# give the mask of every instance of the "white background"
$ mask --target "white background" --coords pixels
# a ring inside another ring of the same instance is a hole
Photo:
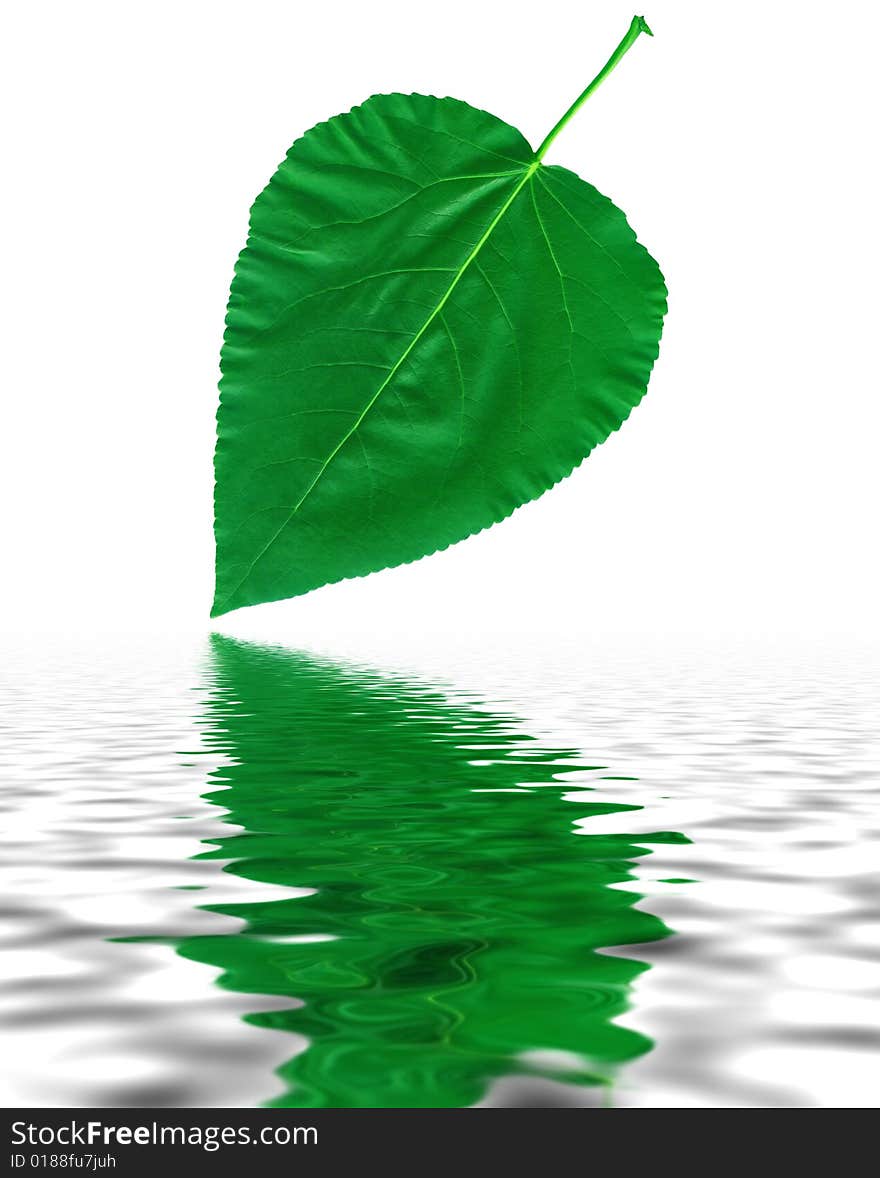
[[[294,639],[347,629],[546,631],[589,633],[848,640],[877,637],[877,308],[876,52],[880,30],[876,5],[854,3],[708,3],[647,0],[654,40],[644,37],[554,145],[550,159],[575,169],[619,203],[667,276],[671,312],[648,397],[629,422],[562,486],[486,533],[417,564],[220,620],[222,629]],[[411,90],[459,97],[513,122],[535,145],[606,58],[629,24],[632,1],[511,3],[326,2],[32,3],[7,17],[0,70],[4,92],[3,402],[0,463],[5,531],[0,626],[29,632],[207,631],[212,585],[212,454],[218,353],[231,268],[245,238],[249,205],[293,140],[308,127],[378,91]]]
[[[706,0],[644,0],[655,38],[644,37],[554,144],[549,160],[566,164],[613,197],[664,270],[671,294],[661,355],[644,404],[568,481],[487,533],[410,566],[221,618],[217,629],[335,652],[375,645],[476,697],[507,702],[551,746],[589,749],[589,762],[613,766],[607,799],[645,805],[642,830],[685,830],[694,843],[656,848],[639,862],[633,886],[687,939],[639,981],[632,1024],[658,1039],[659,1048],[627,1072],[632,1102],[749,1104],[765,1099],[769,1084],[802,1087],[821,1105],[876,1104],[876,1055],[867,1050],[877,1020],[871,873],[876,862],[876,664],[860,679],[854,648],[878,643],[877,5],[838,1],[708,3]],[[163,920],[178,935],[191,913],[189,892],[170,892],[186,863],[218,902],[230,885],[251,886],[218,862],[188,860],[213,835],[216,809],[196,800],[206,763],[182,769],[176,749],[198,748],[202,695],[192,693],[212,623],[212,457],[217,373],[229,281],[252,204],[291,142],[318,121],[384,90],[454,94],[517,125],[535,145],[595,73],[630,24],[632,0],[38,0],[8,6],[0,29],[0,103],[6,120],[2,159],[0,494],[3,506],[0,626],[5,660],[15,687],[2,754],[21,823],[7,860],[28,935],[15,964],[26,979],[70,973],[81,982],[86,963],[95,985],[54,991],[66,1021],[20,1022],[22,1048],[9,1047],[13,1099],[64,1104],[166,1064],[170,1084],[190,1078],[207,1101],[253,1101],[271,1066],[291,1053],[280,1041],[230,1016],[241,997],[211,985],[208,971],[151,945],[125,945],[141,967],[122,969],[106,938],[131,932],[134,920]],[[798,679],[783,660],[763,678],[754,669],[779,644],[819,644],[846,667]],[[203,1045],[245,1052],[216,1089]],[[54,641],[37,654],[40,638],[85,639],[85,655],[56,667]],[[98,1035],[93,1013],[97,999],[126,1035]],[[663,652],[654,664],[643,653],[648,639],[683,653],[683,671]],[[719,641],[734,657],[699,657],[689,670],[688,650]],[[86,800],[107,805],[114,824],[99,828]],[[95,831],[113,831],[72,873]],[[611,638],[604,665],[589,658],[596,638]],[[697,877],[702,882],[671,893],[663,877]],[[23,634],[24,664],[5,655]]]

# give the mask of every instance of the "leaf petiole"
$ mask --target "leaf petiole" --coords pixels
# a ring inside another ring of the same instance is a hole
[[[613,52],[604,66],[550,131],[541,144],[536,154],[537,160],[541,161],[555,138],[591,95],[618,64],[636,41],[641,33],[654,36],[643,16],[634,16],[627,32]]]

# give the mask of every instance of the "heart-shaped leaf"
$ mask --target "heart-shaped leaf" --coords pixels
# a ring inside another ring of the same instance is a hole
[[[213,614],[307,592],[321,585],[421,558],[497,522],[565,477],[624,420],[643,396],[658,349],[667,292],[660,272],[615,205],[572,172],[541,162],[554,136],[647,26],[637,17],[607,65],[534,152],[516,128],[452,98],[383,94],[312,129],[296,142],[251,211],[250,235],[232,283],[222,360],[215,495],[217,574]]]

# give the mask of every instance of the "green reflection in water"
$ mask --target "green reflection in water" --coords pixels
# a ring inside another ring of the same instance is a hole
[[[493,1078],[514,1074],[542,1075],[586,1085],[609,1083],[616,1064],[649,1050],[650,1040],[611,1021],[627,1008],[630,983],[647,966],[599,950],[668,936],[662,921],[633,907],[638,896],[609,886],[631,878],[632,858],[648,853],[629,836],[577,834],[574,820],[635,807],[562,800],[575,784],[565,776],[583,769],[572,750],[541,747],[507,716],[452,701],[423,685],[214,636],[212,685],[205,718],[206,739],[231,762],[211,774],[219,790],[205,795],[229,812],[230,830],[205,857],[232,861],[225,870],[261,882],[316,890],[311,896],[212,907],[245,921],[239,933],[188,938],[177,945],[184,956],[222,968],[221,984],[241,992],[291,996],[301,1006],[250,1016],[250,1022],[306,1035],[309,1045],[279,1070],[287,1091],[272,1104],[301,1107],[456,1107],[480,1101]],[[638,842],[687,841],[681,835],[661,834]],[[569,1052],[566,1068],[546,1053]]]

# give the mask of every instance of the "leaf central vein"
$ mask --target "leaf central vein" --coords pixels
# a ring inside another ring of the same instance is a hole
[[[541,165],[536,159],[524,169],[521,177],[465,260],[454,273],[454,277],[442,296],[392,367],[385,379],[367,403],[351,427],[343,436],[324,461],[316,474],[287,516],[269,538],[254,558],[241,578],[225,600],[231,600],[251,574],[254,568],[287,527],[311,494],[337,456],[349,440],[355,435],[370,411],[406,361],[434,320],[441,312],[458,284],[516,198]]]

